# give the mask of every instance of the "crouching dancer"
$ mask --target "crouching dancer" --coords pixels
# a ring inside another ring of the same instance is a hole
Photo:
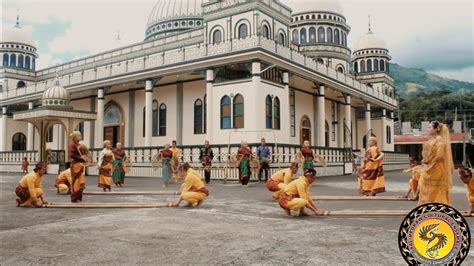
[[[46,165],[42,163],[38,163],[32,172],[26,175],[20,180],[18,185],[15,190],[15,192],[18,197],[16,200],[18,207],[33,207],[31,206],[41,207],[45,204],[49,204],[43,199],[42,178],[46,171]]]
[[[205,186],[204,179],[198,172],[193,170],[188,163],[184,163],[178,167],[178,177],[185,180],[181,187],[181,194],[179,200],[172,206],[178,207],[182,200],[188,202],[188,207],[196,207],[200,205],[208,196],[209,192]]]
[[[282,191],[280,195],[279,204],[285,211],[288,216],[291,216],[291,210],[299,212],[299,216],[307,216],[304,210],[305,207],[310,209],[317,215],[323,215],[325,211],[318,209],[312,199],[310,191],[312,184],[316,176],[316,172],[313,168],[309,168],[305,170],[304,176],[303,176],[289,183]]]
[[[72,182],[71,170],[69,167],[68,169],[60,173],[56,179],[55,182],[54,186],[57,188],[57,194],[64,193],[70,194],[72,192],[70,191]]]

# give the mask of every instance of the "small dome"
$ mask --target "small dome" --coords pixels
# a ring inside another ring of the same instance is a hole
[[[338,0],[303,0],[301,1],[294,1],[295,3],[290,4],[290,5],[293,10],[293,14],[305,12],[318,12],[316,11],[333,13],[344,16],[344,14],[342,6]]]
[[[34,47],[36,47],[35,43],[31,34],[26,31],[20,26],[19,22],[19,18],[17,16],[17,21],[15,26],[10,28],[4,28],[3,32],[2,33],[2,38],[0,42],[1,43],[18,43],[28,45]]]
[[[46,90],[43,94],[42,99],[42,106],[68,107],[70,102],[70,95],[65,88],[60,85],[59,82],[58,76],[56,76],[54,85]]]
[[[383,49],[388,50],[385,42],[384,39],[376,35],[370,31],[369,32],[359,39],[354,48],[354,51],[362,50],[367,49]]]

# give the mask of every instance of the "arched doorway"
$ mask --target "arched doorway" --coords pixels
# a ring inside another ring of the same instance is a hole
[[[306,115],[302,117],[300,125],[300,144],[302,145],[305,140],[309,140],[311,144],[311,124],[309,119]]]
[[[13,135],[12,142],[12,151],[25,151],[26,149],[26,136],[22,133],[17,133]]]
[[[104,135],[102,139],[111,141],[112,145],[115,146],[117,142],[123,143],[124,137],[124,127],[122,111],[120,107],[114,102],[109,102],[105,108],[104,117]]]

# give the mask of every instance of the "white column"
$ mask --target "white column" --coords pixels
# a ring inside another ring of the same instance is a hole
[[[344,106],[340,103],[337,103],[337,120],[335,121],[338,121],[337,127],[337,131],[338,139],[337,137],[338,143],[338,147],[340,148],[344,148],[344,130],[343,117],[343,110],[342,106]]]
[[[316,146],[319,146],[324,147],[325,145],[325,88],[322,84],[319,87],[319,94],[317,97],[317,117],[316,122],[318,130],[317,129],[316,136],[317,140],[316,141]]]
[[[371,107],[370,103],[366,103],[365,115],[366,125],[366,130],[365,134],[367,134],[367,138],[371,136],[372,135],[368,132],[372,129],[371,124]]]
[[[153,81],[151,80],[146,80],[145,85],[145,146],[149,147],[152,146],[152,113],[153,91]]]
[[[352,124],[351,111],[351,97],[350,95],[346,95],[346,103],[344,107],[346,123],[345,125],[350,131],[350,132],[351,135],[346,137],[352,139],[353,134],[351,124]],[[354,146],[355,141],[353,139],[352,142],[352,146]],[[352,148],[354,148],[353,147],[349,147]]]
[[[34,126],[32,123],[28,123],[27,138],[27,151],[31,151],[34,150]],[[28,106],[29,110],[33,109],[33,102],[30,101],[28,104]]]
[[[290,143],[292,136],[291,138],[292,129],[291,125],[292,121],[291,116],[291,112],[292,112],[290,104],[291,104],[291,97],[289,85],[289,73],[287,72],[283,72],[283,80],[284,90],[287,94],[288,96],[287,100],[288,104],[287,103],[288,109],[288,114],[286,119],[283,119],[282,113],[282,111],[280,115],[282,119],[281,121],[280,128],[282,129],[287,128],[288,143]]]
[[[98,89],[97,112],[97,117],[95,126],[95,130],[97,134],[95,140],[96,138],[95,147],[97,148],[101,148],[103,144],[104,132],[104,90],[105,89],[102,88]]]
[[[380,138],[380,145],[379,145],[382,150],[386,150],[387,138],[386,139],[387,133],[386,128],[387,124],[386,117],[386,109],[382,109],[381,127],[382,127],[381,133],[382,135]]]
[[[259,130],[263,129],[265,124],[264,120],[264,116],[258,114],[264,113],[264,109],[259,112],[259,108],[265,106],[259,102],[259,93],[261,81],[261,75],[260,77],[261,67],[261,62],[252,62],[252,83],[253,85],[250,99],[245,99],[246,103],[244,105],[245,110],[244,111],[245,121],[244,128],[250,130]],[[249,137],[247,141],[251,142],[253,141],[258,142],[260,139],[260,135],[256,133],[248,134]],[[247,100],[249,104],[247,106]],[[248,121],[247,118],[251,118]]]
[[[207,109],[206,114],[206,136],[210,143],[213,143],[213,121],[214,117],[220,118],[220,114],[216,115],[213,112],[213,107],[214,103],[213,98],[213,90],[214,74],[214,70],[212,69],[207,69],[206,74],[206,101],[207,101],[206,105]]]
[[[7,124],[7,116],[6,111],[7,113],[7,107],[5,106],[3,107],[2,108],[2,116],[0,122],[0,151],[8,151],[6,150]]]

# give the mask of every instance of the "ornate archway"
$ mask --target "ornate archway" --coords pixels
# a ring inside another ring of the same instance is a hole
[[[300,144],[302,145],[304,141],[308,140],[311,144],[311,123],[309,118],[307,117],[309,116],[304,115],[301,120],[300,125]]]
[[[106,105],[104,109],[104,132],[103,141],[107,140],[111,141],[112,145],[115,146],[117,142],[124,143],[124,129],[125,127],[123,111],[117,103],[113,101],[109,101]]]

